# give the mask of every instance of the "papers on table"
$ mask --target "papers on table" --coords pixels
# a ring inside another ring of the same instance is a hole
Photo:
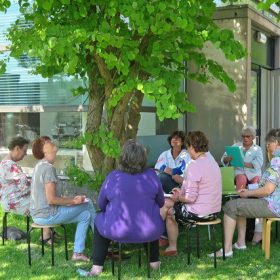
[[[65,175],[58,175],[58,178],[61,180],[69,180],[69,177]]]
[[[230,160],[230,165],[236,167],[244,167],[244,155],[241,147],[239,146],[225,146],[225,149],[227,156],[233,157],[232,158],[231,162]]]
[[[248,184],[248,186],[247,186],[249,190],[254,190],[259,188],[259,187],[258,183],[253,183],[255,184]]]

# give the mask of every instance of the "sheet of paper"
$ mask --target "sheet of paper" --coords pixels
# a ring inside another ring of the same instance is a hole
[[[225,146],[225,150],[228,156],[232,157],[232,160],[230,161],[230,165],[236,167],[244,167],[244,157],[243,153],[241,149],[241,147],[237,146]]]

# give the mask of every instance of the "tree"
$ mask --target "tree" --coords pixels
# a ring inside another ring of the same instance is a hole
[[[144,95],[155,102],[157,115],[162,120],[166,118],[179,118],[184,112],[196,110],[188,100],[186,92],[180,91],[180,82],[184,79],[194,79],[205,84],[212,79],[217,79],[226,84],[230,92],[235,90],[234,82],[217,62],[203,54],[202,49],[207,41],[222,50],[226,58],[233,61],[246,55],[243,46],[235,40],[232,31],[220,29],[211,19],[216,8],[214,0],[168,0],[139,0],[135,1],[121,0],[33,0],[35,1],[19,0],[21,16],[9,30],[8,37],[11,41],[10,56],[18,58],[23,54],[35,59],[34,73],[47,77],[62,73],[85,80],[88,88],[74,88],[74,94],[88,94],[89,98],[88,114],[86,132],[81,142],[86,143],[94,169],[104,174],[113,168],[119,152],[120,144],[129,138],[135,138],[140,118],[140,110]],[[10,0],[0,0],[0,10],[5,11],[10,5]],[[196,70],[192,72],[187,67],[188,63],[196,64]],[[2,61],[1,68],[5,71],[5,63]]]

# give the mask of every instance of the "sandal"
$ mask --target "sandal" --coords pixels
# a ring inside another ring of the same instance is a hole
[[[50,245],[51,247],[52,243],[51,238],[50,236],[49,238],[41,240],[39,241],[42,242],[46,245]],[[54,238],[54,243],[57,244],[58,243]]]
[[[93,265],[90,271],[87,275],[88,276],[97,276],[101,274],[103,270],[103,266]]]
[[[39,240],[46,245],[50,245],[51,246],[52,245],[51,238],[50,236],[49,238],[45,239],[41,240],[43,239]]]
[[[72,261],[84,261],[89,262],[90,260],[90,258],[84,254],[82,253],[73,253],[72,257]]]
[[[59,234],[55,231],[54,234],[54,242],[57,243],[62,239],[65,238]],[[49,238],[43,239],[44,244],[48,243],[51,244],[51,243],[47,241],[51,240],[51,236],[47,237]],[[42,242],[42,238],[40,236],[39,241]]]

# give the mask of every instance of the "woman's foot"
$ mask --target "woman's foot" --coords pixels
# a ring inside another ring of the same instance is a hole
[[[103,270],[103,266],[101,266],[93,265],[89,273],[88,272],[88,276],[96,276],[100,275]]]
[[[86,261],[86,262],[90,261],[90,258],[84,254],[82,253],[73,253],[72,257],[72,261]]]
[[[243,245],[241,245],[237,242],[233,244],[232,247],[233,249],[242,250],[246,250],[247,248],[245,244]]]
[[[258,232],[254,232],[254,235],[252,241],[252,245],[256,245],[261,243],[262,241],[262,233]]]
[[[170,246],[166,248],[166,250],[160,252],[160,255],[163,256],[177,256],[177,249],[176,247],[172,247]]]
[[[160,269],[161,262],[159,261],[155,261],[157,262],[150,262],[150,266],[153,270],[157,270]]]
[[[160,238],[159,241],[159,247],[169,246],[169,242],[168,239]]]
[[[223,257],[223,249],[221,248],[220,250],[216,252],[216,257],[219,258]],[[234,256],[233,255],[233,251],[227,251],[229,252],[225,252],[225,256],[226,258]],[[207,257],[214,258],[214,253],[212,253],[207,255],[209,256]]]
[[[42,242],[46,245],[50,245],[51,246],[52,245],[52,241],[50,237],[49,238],[41,240],[40,241]],[[54,243],[58,243],[55,239],[54,242]]]

